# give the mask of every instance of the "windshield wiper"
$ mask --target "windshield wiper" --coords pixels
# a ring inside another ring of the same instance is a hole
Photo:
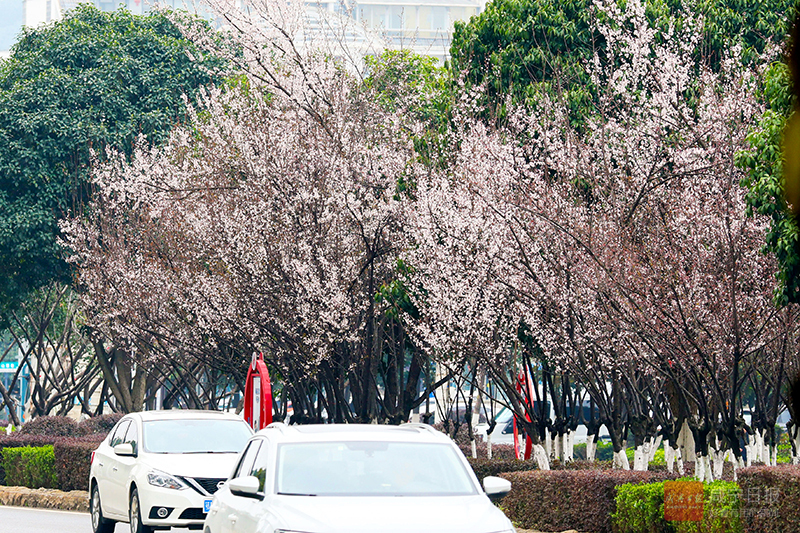
[[[222,451],[202,450],[198,450],[196,451],[187,451],[181,452],[179,453],[186,454],[226,454],[237,453],[239,452],[229,451]]]
[[[318,494],[298,493],[294,493],[280,492],[277,494],[281,495],[300,496],[307,496],[316,497],[317,495]]]

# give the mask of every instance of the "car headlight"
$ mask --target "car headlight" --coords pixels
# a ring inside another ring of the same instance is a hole
[[[164,488],[180,490],[187,488],[186,485],[171,475],[158,471],[150,471],[147,476],[148,483],[154,486]]]

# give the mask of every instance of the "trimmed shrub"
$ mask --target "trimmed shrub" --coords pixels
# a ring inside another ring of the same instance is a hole
[[[58,477],[58,485],[60,489],[65,491],[76,490],[88,490],[88,482],[91,463],[91,454],[99,445],[103,437],[92,439],[93,440],[69,438],[60,439],[53,445],[55,466]]]
[[[82,420],[78,425],[78,435],[84,436],[93,435],[107,435],[118,421],[125,415],[122,413],[113,413],[93,417]]]
[[[740,511],[744,533],[768,532],[773,533],[795,533],[800,530],[800,465],[782,465],[774,467],[751,467],[738,470],[738,480],[741,491]]]
[[[612,461],[596,461],[576,460],[563,463],[557,460],[552,460],[550,463],[551,470],[612,470]]]
[[[473,459],[468,457],[468,460],[479,481],[482,481],[484,477],[491,476],[497,476],[502,473],[508,472],[527,471],[536,469],[536,465],[534,461],[528,461],[513,459],[508,460],[504,459]]]
[[[5,448],[39,447],[53,444],[57,438],[52,436],[32,435],[22,435],[17,432],[8,435],[0,436],[0,458]],[[8,485],[5,478],[5,470],[2,459],[0,461],[0,485]]]
[[[739,487],[735,482],[717,481],[703,485],[703,517],[701,522],[683,521],[666,522],[664,518],[665,500],[664,482],[637,485],[625,484],[617,487],[616,510],[612,517],[612,524],[614,533],[742,533],[739,512]],[[682,481],[693,481],[693,478],[682,478]]]
[[[627,483],[616,487],[617,491],[615,502],[616,509],[611,518],[614,533],[671,533],[672,529],[664,519],[664,482],[643,484],[635,484]]]
[[[83,442],[95,449],[106,435],[99,434],[83,437],[79,439],[75,438],[54,437],[43,435],[23,435],[15,433],[7,436],[0,436],[0,455],[5,448],[40,447],[50,445],[57,449],[57,445],[63,441],[70,443]],[[80,463],[61,462],[64,466],[58,466],[59,480],[60,488],[67,490],[61,481],[61,468],[67,468],[65,480],[66,486],[73,486],[84,471],[88,480],[88,472],[90,455]],[[6,481],[3,461],[0,461],[0,485],[11,485],[14,483]],[[80,484],[85,485],[85,480]],[[72,455],[73,459],[77,456]]]
[[[44,416],[36,418],[29,422],[23,425],[19,432],[22,435],[43,435],[57,437],[73,437],[78,435],[78,424],[73,419],[63,416]]]
[[[6,474],[8,485],[21,486],[32,488],[58,488],[58,480],[55,469],[53,445],[40,447],[4,448],[2,452],[2,461]]]
[[[616,486],[626,483],[647,483],[675,479],[678,475],[661,472],[642,472],[615,470],[591,470],[564,470],[519,472],[505,473],[500,476],[512,482],[512,490],[502,503],[508,517],[522,528],[546,531],[559,531],[574,529],[589,533],[606,533],[612,531],[611,516],[615,508]]]
[[[704,484],[704,509],[702,522],[671,522],[674,528],[675,533],[742,533],[742,522],[740,518],[740,491],[738,483],[727,481],[716,481]],[[688,482],[693,478],[686,478]]]

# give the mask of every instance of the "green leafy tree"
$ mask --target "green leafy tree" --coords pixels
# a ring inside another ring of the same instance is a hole
[[[136,138],[142,135],[155,144],[164,139],[173,126],[185,119],[184,95],[195,99],[200,87],[219,81],[220,61],[207,57],[181,35],[166,13],[156,12],[140,17],[125,11],[104,12],[82,3],[58,22],[23,31],[8,60],[0,63],[0,317],[5,316],[31,292],[53,280],[66,281],[70,275],[58,242],[58,220],[71,210],[79,209],[89,194],[88,171],[92,150],[102,159],[108,146],[129,153]]]
[[[415,148],[427,164],[443,166],[449,155],[444,140],[449,129],[453,99],[453,85],[449,70],[438,65],[435,58],[414,53],[408,50],[393,51],[389,49],[378,56],[368,56],[366,60],[369,75],[363,80],[366,89],[372,91],[384,109],[410,117],[424,125],[424,130],[414,136]],[[403,176],[397,186],[400,194],[413,187],[413,177]]]
[[[597,54],[602,58],[606,41],[598,29],[598,13],[592,0],[494,0],[487,5],[486,10],[466,23],[456,23],[451,47],[452,67],[456,73],[465,75],[468,85],[485,83],[490,108],[502,117],[508,97],[517,102],[532,103],[541,91],[556,92],[562,95],[568,105],[574,125],[579,125],[582,115],[590,112],[595,92],[585,67]],[[666,36],[669,21],[683,22],[687,12],[704,18],[704,34],[696,53],[698,62],[716,67],[724,50],[741,45],[743,60],[756,63],[767,48],[784,42],[795,0],[704,0],[690,4],[684,0],[648,0],[645,16]],[[625,0],[617,0],[619,7],[625,9]]]
[[[781,147],[783,132],[792,109],[793,99],[790,88],[790,76],[788,66],[783,63],[774,63],[765,75],[762,95],[768,108],[748,137],[750,148],[738,154],[736,164],[749,172],[742,184],[749,189],[747,199],[749,211],[767,215],[770,219],[770,227],[766,235],[765,252],[775,254],[779,269],[776,275],[779,282],[775,299],[779,305],[800,302],[800,255],[798,251],[798,231],[797,224],[788,211],[783,194],[783,160]]]
[[[466,23],[456,21],[451,48],[452,66],[457,75],[465,75],[469,85],[485,83],[491,105],[497,106],[496,112],[502,116],[506,97],[510,95],[518,101],[531,100],[542,89],[557,90],[563,94],[573,110],[583,108],[591,99],[590,81],[583,66],[592,59],[600,39],[594,20],[593,0],[494,0],[486,5],[486,10]]]

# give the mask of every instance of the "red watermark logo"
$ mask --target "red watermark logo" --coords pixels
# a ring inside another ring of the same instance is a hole
[[[664,485],[664,518],[668,521],[701,521],[703,517],[703,483],[690,481],[666,481]]]

